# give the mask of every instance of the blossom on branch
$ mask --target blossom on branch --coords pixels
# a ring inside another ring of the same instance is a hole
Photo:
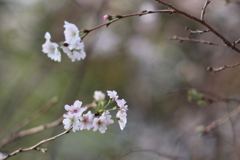
[[[128,105],[124,105],[126,104],[126,101],[123,99],[119,100],[121,99],[117,100],[116,99],[117,104],[119,108],[118,108],[119,110],[116,115],[117,118],[119,119],[118,122],[121,129],[122,131],[125,127],[127,122],[127,113],[126,113],[128,109]]]
[[[77,100],[76,100],[72,106],[71,104],[71,106],[66,104],[64,108],[66,108],[64,109],[71,113],[76,114],[82,115],[83,112],[87,110],[87,108],[85,107],[81,107],[82,103],[81,101]]]
[[[61,54],[58,49],[59,45],[56,43],[54,43],[50,41],[51,37],[50,33],[48,32],[46,32],[44,38],[45,36],[46,41],[42,46],[42,52],[46,54],[47,54],[48,57],[55,61],[56,61],[60,62],[61,60]]]
[[[65,130],[66,129],[70,129],[68,128],[73,127],[73,132],[86,129],[89,130],[93,127],[93,131],[98,131],[99,129],[100,133],[105,133],[109,125],[114,123],[114,120],[112,118],[112,114],[111,116],[110,111],[114,110],[118,110],[116,117],[113,118],[117,119],[121,130],[125,128],[127,121],[127,114],[128,106],[126,105],[126,101],[123,99],[118,99],[118,97],[117,92],[113,90],[114,91],[107,91],[109,98],[108,102],[104,101],[105,97],[104,93],[100,91],[95,91],[93,96],[94,100],[91,104],[87,105],[87,107],[82,107],[82,102],[78,100],[75,101],[73,105],[68,105],[67,103],[64,107],[67,112],[67,113],[63,115],[64,119],[63,122]],[[115,106],[109,109],[106,109],[113,103],[117,103],[117,107]],[[96,103],[96,101],[100,101],[100,103]],[[88,111],[89,112],[85,113],[84,112],[88,110]],[[91,108],[91,112],[90,110],[89,108]]]
[[[64,46],[61,47],[64,53],[66,53],[68,56],[72,61],[73,62],[77,60],[85,59],[86,55],[85,51],[84,50],[84,45],[79,35],[79,31],[76,25],[73,24],[66,21],[65,20],[64,29],[65,27],[64,33],[65,39]]]
[[[80,122],[77,115],[78,114],[68,113],[63,115],[64,119],[63,121],[64,127],[64,129],[69,129],[72,125],[73,127],[73,129],[72,129],[74,133],[76,130],[79,130],[79,124]]]
[[[79,126],[80,130],[86,129],[89,130],[93,127],[93,123],[94,113],[93,115],[91,111],[87,111],[89,112],[87,114],[83,114],[79,119],[80,119],[80,123]]]
[[[117,100],[119,96],[118,96],[116,91],[112,90],[114,91],[107,91],[109,97],[114,100]]]
[[[80,35],[79,37],[80,32],[75,24],[70,23],[66,21],[64,23],[64,28],[65,28],[64,32],[65,40],[63,44],[61,42],[61,47],[60,47],[63,51],[70,58],[72,62],[82,60],[80,59],[85,59],[86,55],[83,42],[81,40]],[[50,33],[48,31],[45,35],[46,42],[42,45],[42,51],[48,55],[48,57],[55,61],[61,62],[61,54],[58,48],[59,48],[59,45],[50,41],[51,37]]]
[[[105,94],[103,92],[99,91],[95,91],[93,97],[96,101],[101,101],[105,99]]]

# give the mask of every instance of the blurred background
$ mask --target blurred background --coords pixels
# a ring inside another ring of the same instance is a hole
[[[240,127],[237,115],[203,137],[195,129],[201,125],[209,125],[214,121],[221,118],[239,106],[240,92],[239,67],[228,69],[218,73],[208,72],[207,67],[216,67],[239,62],[239,54],[226,47],[205,45],[191,42],[180,43],[168,39],[176,35],[188,38],[189,32],[183,29],[187,27],[193,30],[205,30],[206,28],[199,24],[180,15],[174,14],[155,14],[138,17],[127,18],[92,32],[84,38],[85,50],[88,57],[84,60],[74,63],[63,53],[61,63],[50,60],[42,51],[42,45],[45,41],[44,36],[45,32],[50,32],[53,42],[64,41],[63,28],[64,21],[76,24],[80,30],[89,29],[105,22],[102,17],[107,14],[114,15],[121,15],[133,13],[139,13],[144,10],[167,9],[155,1],[139,0],[61,0],[0,0],[0,131],[0,139],[4,139],[18,124],[41,108],[54,97],[58,96],[58,102],[47,111],[22,129],[27,129],[55,121],[65,113],[64,104],[72,104],[77,98],[85,104],[92,103],[94,90],[100,90],[106,93],[106,90],[116,90],[121,98],[125,99],[129,107],[127,126],[122,132],[117,123],[109,126],[106,134],[90,131],[82,131],[69,134],[41,146],[49,149],[47,153],[32,151],[19,154],[10,159],[15,160],[24,160],[28,159],[43,160],[71,160],[84,159],[107,160],[113,159],[126,160],[159,160],[179,159],[210,160],[240,159],[239,140]],[[219,0],[211,2],[207,9],[205,20],[230,41],[235,42],[240,36],[239,24],[240,6],[235,2]],[[64,131],[63,124],[22,138],[2,147],[0,151],[4,153],[8,153],[17,149],[29,147],[44,139],[48,138]],[[190,14],[199,17],[205,0],[180,0],[168,0],[168,2]],[[205,33],[200,35],[191,35],[192,38],[201,39],[218,43],[222,43],[213,33]],[[211,97],[211,100],[202,98],[190,101],[190,88],[206,97]],[[231,102],[225,98],[234,98]]]

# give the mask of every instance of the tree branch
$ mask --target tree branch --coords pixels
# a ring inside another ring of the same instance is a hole
[[[200,19],[204,21],[204,17],[206,10],[207,7],[211,1],[210,0],[206,0],[206,1],[202,9],[201,16],[201,18]]]
[[[8,144],[12,142],[25,136],[39,132],[49,128],[52,128],[59,125],[59,123],[60,125],[63,119],[63,117],[60,117],[60,118],[50,123],[36,127],[21,131],[18,133],[12,134],[3,139],[0,144],[0,148],[2,148]]]
[[[198,30],[194,31],[190,29],[187,27],[185,27],[185,30],[189,31],[189,34],[201,34],[211,31],[209,29],[203,30],[204,31]]]
[[[56,139],[68,133],[69,133],[72,128],[71,126],[68,130],[66,130],[63,132],[55,136],[51,137],[47,139],[45,139],[30,147],[22,149],[23,148],[19,148],[19,149],[12,152],[5,156],[2,160],[4,160],[17,154],[20,153],[33,150],[40,151],[45,151],[46,153],[47,149],[44,149],[38,148],[40,145],[45,143]]]
[[[223,41],[228,47],[233,49],[235,51],[239,53],[240,53],[240,49],[238,48],[229,41],[222,35],[218,32],[212,27],[207,23],[205,21],[198,18],[185,12],[178,9],[172,5],[161,0],[154,0],[161,4],[170,8],[174,10],[173,14],[174,13],[180,14],[199,23],[206,27],[213,33]]]
[[[212,129],[223,123],[228,119],[233,116],[239,113],[240,111],[240,107],[237,108],[237,109],[231,112],[218,120],[213,122],[209,125],[203,128],[205,129],[202,130],[202,134],[204,135],[211,131]]]
[[[201,43],[209,45],[226,46],[225,47],[228,45],[224,44],[211,42],[207,41],[201,40],[190,38],[185,38],[176,36],[172,36],[174,37],[168,39],[172,40],[176,40],[180,42],[187,41],[189,41],[197,43]]]
[[[125,15],[116,15],[116,19],[115,17],[114,19],[110,21],[97,26],[90,29],[85,29],[83,30],[84,34],[81,37],[81,39],[83,39],[91,32],[95,30],[104,26],[108,27],[111,24],[121,19],[129,17],[137,16],[141,16],[149,14],[158,13],[167,13],[171,14],[176,12],[175,11],[171,9],[168,9],[164,10],[158,10],[148,11],[144,11],[140,13],[129,14]]]
[[[211,68],[213,67],[208,67],[207,70],[211,72],[216,72],[214,73],[219,72],[226,69],[230,68],[234,68],[240,65],[240,62],[237,63],[232,65],[225,65],[221,67]]]

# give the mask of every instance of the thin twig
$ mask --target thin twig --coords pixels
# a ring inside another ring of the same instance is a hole
[[[12,137],[7,137],[1,141],[0,146],[0,148],[2,148],[8,144],[21,138],[25,136],[39,132],[49,128],[52,128],[59,125],[59,123],[60,125],[63,119],[63,117],[60,117],[60,118],[50,123],[36,127],[21,131],[20,132],[13,135],[10,136]]]
[[[40,145],[45,143],[56,139],[68,133],[69,133],[72,128],[71,126],[68,130],[66,130],[63,132],[55,136],[51,137],[47,139],[45,139],[30,147],[22,149],[23,148],[20,148],[12,152],[5,156],[2,160],[4,160],[15,155],[19,153],[33,150],[37,150],[38,151],[42,149],[37,147],[41,146]],[[45,150],[46,152],[46,149]]]
[[[121,19],[129,17],[137,16],[141,16],[149,14],[158,13],[170,13],[170,14],[175,12],[175,11],[171,9],[167,9],[165,10],[160,10],[146,11],[139,13],[130,14],[124,15],[116,15],[116,18],[112,20],[97,26],[90,29],[85,29],[83,30],[84,34],[81,37],[81,39],[83,39],[91,32],[95,30],[104,26],[108,27],[111,24]]]
[[[209,45],[225,46],[228,46],[225,44],[217,43],[201,40],[191,38],[187,38],[175,36],[172,36],[174,37],[168,39],[172,40],[176,40],[180,42],[187,41],[189,41],[197,43],[201,43]]]
[[[207,7],[211,1],[210,0],[206,0],[206,1],[202,9],[201,16],[201,18],[200,19],[204,21],[204,17],[206,10]]]
[[[206,33],[210,31],[209,29],[203,30],[204,31],[198,30],[194,31],[187,27],[185,27],[185,30],[189,31],[189,34],[201,34]]]
[[[1,140],[0,144],[0,148],[4,147],[4,146],[13,141],[22,137],[23,136],[20,136],[18,132],[20,132],[18,131],[29,123],[34,119],[41,115],[43,113],[54,105],[58,100],[58,99],[59,98],[55,97],[51,99],[48,103],[35,113],[31,116],[27,118],[21,123],[10,132],[6,137]]]
[[[238,48],[229,41],[222,35],[207,23],[205,21],[198,18],[185,12],[178,9],[172,5],[161,0],[154,0],[161,4],[166,6],[174,10],[173,14],[174,13],[180,14],[199,23],[206,27],[213,33],[223,41],[227,46],[231,48],[235,51],[239,53],[240,53],[240,49]]]
[[[52,128],[57,126],[62,123],[63,117],[61,117],[56,120],[50,123],[43,125],[38,126],[33,128],[28,129],[12,134],[8,134],[8,136],[2,140],[1,140],[0,144],[0,148],[2,148],[10,143],[23,137],[28,135],[36,133],[42,131],[46,129]],[[92,104],[88,104],[83,107],[96,107],[96,104],[94,103],[90,103]]]
[[[202,132],[203,135],[208,133],[209,132],[214,128],[223,123],[231,117],[239,113],[240,111],[240,107],[237,108],[237,109],[231,112],[218,120],[213,122],[209,125],[205,127],[204,128]]]
[[[240,62],[237,63],[232,65],[226,65],[219,67],[214,68],[210,67],[207,67],[207,70],[211,72],[216,72],[214,73],[219,72],[221,71],[229,68],[233,68],[239,66],[240,64]]]
[[[28,124],[30,122],[35,119],[46,111],[50,108],[55,104],[57,103],[58,99],[57,97],[53,97],[50,101],[35,113],[29,117],[27,118],[14,129],[13,130],[10,134],[13,134],[17,132],[22,128]]]
[[[232,45],[234,46],[239,43],[240,43],[240,39],[239,39],[235,41],[234,41]]]

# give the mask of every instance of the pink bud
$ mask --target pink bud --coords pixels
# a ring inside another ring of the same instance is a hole
[[[103,18],[105,20],[109,19],[108,18],[108,15],[104,15]]]

